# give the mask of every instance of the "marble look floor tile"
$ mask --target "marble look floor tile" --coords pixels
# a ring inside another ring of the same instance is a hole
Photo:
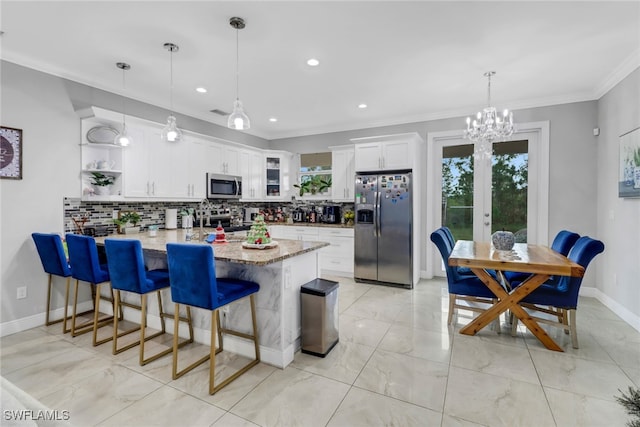
[[[213,424],[212,423],[211,427],[257,427],[258,425],[251,422],[228,412]]]
[[[351,342],[374,347],[377,346],[390,327],[392,323],[379,321],[371,319],[352,316],[344,314],[339,317],[339,330],[340,342]]]
[[[348,342],[339,342],[324,358],[307,354],[298,351],[291,366],[348,384],[352,384],[360,373],[372,354],[375,348],[370,346]]]
[[[88,425],[94,425],[103,421],[121,411],[125,408],[162,386],[163,384],[123,367],[115,365],[71,385],[62,388],[40,399],[42,403],[53,409],[62,409],[70,411],[70,421],[75,425],[81,426]]]
[[[31,341],[36,340],[41,340],[46,337],[50,337],[52,335],[43,330],[40,328],[34,328],[22,332],[4,336],[0,338],[0,355],[2,355],[14,345],[25,345]],[[51,340],[55,340],[55,338],[50,338]]]
[[[632,368],[640,366],[640,344],[632,341],[617,340],[613,338],[605,336],[596,336],[595,338],[600,344],[611,358],[620,366]]]
[[[346,384],[304,371],[293,368],[288,368],[284,370],[278,370],[271,375],[229,411],[234,414],[261,426],[325,426],[346,394],[350,387]]]
[[[577,324],[578,330],[582,329],[587,331],[598,339],[602,338],[606,339],[610,339],[618,342],[622,341],[632,343],[640,344],[640,332],[636,330],[631,326],[622,320],[615,320],[601,319],[586,317],[581,324],[578,320]]]
[[[222,409],[168,386],[163,386],[115,414],[98,425],[102,427],[112,426],[116,427],[125,426],[197,426],[208,427],[221,418],[226,413]]]
[[[377,297],[369,297],[367,293],[357,300],[349,307],[343,313],[351,316],[367,318],[387,322],[393,322],[401,311],[406,308],[406,304],[398,302],[390,302]]]
[[[470,336],[461,334],[460,330],[466,325],[456,324],[454,329],[453,338],[454,340],[460,337],[465,338],[472,337],[486,343],[494,343],[518,347],[524,349],[527,347],[522,334],[517,334],[515,337],[511,335],[511,330],[505,318],[501,323],[500,329],[500,333],[497,332],[493,323],[479,331],[474,335]]]
[[[327,427],[339,427],[348,426],[352,427],[391,426],[401,426],[405,427],[418,426],[439,426],[443,415],[439,412],[424,408],[354,387],[348,393],[327,425]]]
[[[579,348],[574,350],[570,335],[564,334],[563,330],[551,327],[543,328],[547,331],[550,337],[563,349],[565,353],[578,358],[606,363],[614,363],[614,361],[605,349],[599,343],[597,339],[590,334],[585,332],[581,333],[578,329],[578,338]],[[527,331],[523,336],[528,348],[544,351],[546,348],[534,335]]]
[[[95,353],[82,349],[76,349],[48,358],[42,362],[30,365],[6,375],[7,379],[37,399],[49,394],[58,389],[70,386],[83,379],[102,371],[107,367],[111,366],[112,362],[108,359],[97,358]]]
[[[449,363],[451,352],[451,337],[447,334],[410,328],[402,326],[394,325],[389,330],[378,347],[379,349],[422,358],[433,361],[443,363]]]
[[[636,366],[638,367],[634,367],[622,366],[621,368],[634,383],[635,383],[636,387],[640,388],[640,365]]]
[[[36,338],[30,339],[21,344],[15,344],[4,348],[0,359],[0,372],[4,375],[25,367],[31,365],[44,361],[48,359],[78,349],[73,344],[59,337],[46,334]]]
[[[633,384],[627,376],[617,365],[596,362],[576,358],[566,354],[545,350],[531,350],[531,356],[543,386],[612,401],[619,389],[625,389]]]
[[[469,421],[459,418],[451,416],[447,414],[443,414],[443,417],[441,427],[487,427],[487,426]]]
[[[480,372],[497,375],[516,380],[539,384],[539,380],[528,350],[524,348],[484,341],[474,336],[461,335],[454,338],[451,365]]]
[[[452,366],[450,370],[444,409],[444,413],[454,417],[484,425],[509,427],[514,426],[524,426],[540,427],[555,426],[546,398],[540,385],[469,370]]]
[[[545,387],[545,392],[547,396],[553,415],[558,426],[571,426],[590,427],[613,426],[624,426],[629,418],[625,412],[624,407],[618,403],[614,402],[572,393]]]
[[[358,387],[437,411],[442,413],[448,374],[449,365],[397,353],[376,350],[353,385]]]
[[[186,374],[182,377],[169,383],[169,385],[223,409],[229,410],[262,382],[278,369],[260,362],[212,396],[209,393],[209,365],[206,363],[201,366]]]

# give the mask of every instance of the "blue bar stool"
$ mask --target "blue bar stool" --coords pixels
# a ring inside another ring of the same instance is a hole
[[[119,321],[118,316],[114,316],[113,351],[114,355],[140,344],[139,363],[142,366],[172,352],[173,348],[162,351],[146,359],[144,355],[145,342],[166,333],[165,317],[173,317],[163,311],[161,290],[169,287],[169,273],[167,269],[145,270],[144,257],[140,240],[114,239],[105,239],[105,246],[108,262],[108,268],[111,280],[111,285],[115,291],[115,313],[123,306],[139,310],[141,314],[140,326],[119,333]],[[145,337],[147,321],[147,295],[154,292],[157,294],[158,307],[161,324],[161,331]],[[140,340],[118,348],[118,338],[140,330]],[[133,304],[122,300],[121,291],[136,293],[140,296],[140,305]],[[180,346],[193,342],[193,331],[189,312],[188,317],[179,319],[189,323],[190,339],[183,342]]]
[[[110,281],[109,273],[106,265],[101,265],[99,261],[97,249],[95,241],[93,237],[73,234],[67,234],[66,238],[69,255],[69,259],[73,278],[76,279],[71,324],[71,333],[73,337],[92,331],[93,331],[93,347],[111,340],[113,336],[97,341],[97,333],[99,328],[111,323],[114,317],[110,316],[99,319],[100,300],[105,300],[111,302],[113,308],[114,299],[113,296],[113,291],[110,287],[111,297],[102,296],[100,292],[100,288],[102,284]],[[90,284],[94,301],[93,320],[85,322],[81,325],[76,325],[78,290],[80,281],[86,282]],[[122,319],[122,310],[118,313]],[[113,314],[117,313],[114,309]]]
[[[68,302],[70,285],[71,271],[64,249],[61,237],[56,234],[32,233],[32,238],[34,242],[44,270],[48,275],[48,287],[46,311],[46,319],[45,323],[47,326],[61,322],[63,322],[63,333],[70,332],[67,328],[68,312]],[[50,320],[52,285],[52,277],[53,275],[66,278],[66,285],[64,315],[62,318],[55,320]]]
[[[194,368],[209,360],[210,364],[209,393],[214,394],[254,366],[258,364],[260,359],[254,295],[259,291],[259,284],[252,282],[238,279],[226,278],[216,278],[213,248],[209,245],[196,244],[168,243],[167,251],[171,288],[171,295],[175,305],[175,309],[173,357],[173,379],[177,379]],[[211,311],[211,344],[209,354],[180,371],[177,370],[178,360],[178,316],[180,304],[205,309]],[[255,358],[239,370],[218,385],[214,385],[215,371],[215,355],[223,350],[222,334],[229,334],[253,341],[255,350]],[[222,328],[220,324],[219,309],[235,301],[242,299],[248,296],[250,300],[253,328],[253,335]],[[218,337],[219,347],[216,351],[215,345],[216,333]]]

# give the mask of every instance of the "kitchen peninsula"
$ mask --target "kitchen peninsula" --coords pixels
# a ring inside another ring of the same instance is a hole
[[[262,361],[277,367],[283,368],[293,361],[295,351],[300,347],[301,326],[300,321],[300,303],[299,290],[302,285],[318,277],[318,250],[330,244],[323,242],[309,242],[298,240],[278,239],[278,245],[273,248],[261,250],[243,248],[240,241],[232,241],[213,245],[216,262],[216,273],[218,277],[233,277],[256,282],[261,286],[256,298],[256,305],[261,357]],[[166,244],[172,242],[186,242],[185,230],[159,230],[156,237],[152,237],[145,233],[130,235],[114,235],[96,238],[97,245],[103,245],[105,238],[133,238],[141,241],[148,267],[157,268],[166,264]],[[234,310],[233,305],[228,313],[224,313],[222,322],[227,322],[230,327],[250,332],[250,310]],[[208,342],[210,327],[210,316],[194,309],[193,314],[193,324],[197,341]],[[248,356],[252,354],[252,345],[232,336],[225,336],[224,341],[225,349]],[[163,295],[167,308],[171,293],[167,289]],[[248,301],[241,301],[234,304],[248,304]],[[192,244],[204,244],[193,239]],[[156,313],[150,312],[151,317]]]

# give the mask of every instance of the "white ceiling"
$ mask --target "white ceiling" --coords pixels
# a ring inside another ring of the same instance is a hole
[[[165,42],[178,43],[180,51],[174,54],[174,111],[225,125],[227,119],[208,112],[214,108],[230,112],[235,96],[236,31],[227,23],[232,16],[244,17],[247,27],[239,32],[240,72],[240,96],[253,123],[248,133],[269,139],[468,115],[486,106],[486,70],[498,71],[492,82],[492,106],[511,109],[597,99],[640,64],[640,1],[545,2],[323,1],[276,2],[272,1],[119,1],[1,1],[1,58],[6,60],[166,108],[169,104],[170,53],[162,47]],[[131,64],[123,92],[122,73],[114,64],[121,61]],[[313,56],[321,61],[320,67],[308,68],[305,61]],[[209,89],[205,95],[194,92],[198,85]],[[363,101],[370,107],[364,110],[356,108]],[[269,122],[270,117],[278,117],[278,123]]]

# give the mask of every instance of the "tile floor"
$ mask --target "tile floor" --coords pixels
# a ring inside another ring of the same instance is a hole
[[[113,357],[110,344],[92,348],[89,334],[74,338],[60,333],[60,325],[37,328],[1,338],[1,376],[49,408],[69,411],[71,424],[79,426],[373,426],[623,426],[629,418],[613,397],[630,386],[640,387],[640,334],[595,299],[581,298],[578,314],[580,349],[572,349],[569,337],[553,327],[548,330],[567,352],[558,353],[547,350],[523,328],[512,338],[505,324],[500,335],[487,328],[475,336],[462,336],[457,330],[469,320],[470,312],[460,311],[453,327],[446,326],[448,299],[445,280],[422,280],[413,291],[361,284],[343,278],[339,279],[340,342],[325,359],[297,353],[293,364],[282,370],[261,363],[216,395],[209,396],[207,364],[176,380],[171,380],[171,359],[170,355],[141,368],[136,347]],[[223,352],[221,376],[242,359]],[[207,349],[195,344],[184,355],[195,358]],[[150,343],[151,350],[167,346],[167,340]]]

